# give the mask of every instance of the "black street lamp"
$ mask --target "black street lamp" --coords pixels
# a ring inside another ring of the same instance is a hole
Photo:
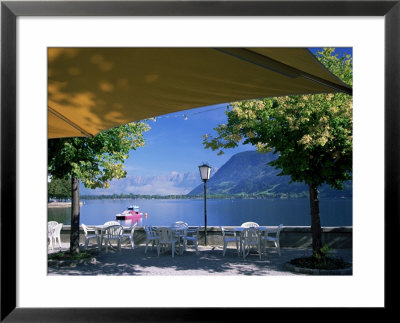
[[[207,220],[206,201],[206,183],[210,176],[211,167],[208,165],[204,164],[199,166],[200,176],[204,183],[204,211],[205,231],[205,245],[207,245]]]

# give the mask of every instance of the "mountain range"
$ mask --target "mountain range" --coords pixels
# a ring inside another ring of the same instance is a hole
[[[129,175],[125,178],[119,179],[115,179],[110,182],[110,187],[106,189],[87,189],[81,183],[80,188],[80,195],[101,195],[124,194],[153,195],[185,195],[202,182],[200,178],[199,172],[192,172],[182,173],[174,171],[167,175],[149,176],[137,176]],[[218,169],[216,168],[211,170],[213,175]]]
[[[267,164],[271,161],[278,157],[271,153],[262,154],[255,151],[247,151],[233,155],[224,165],[219,168],[212,168],[210,180],[207,183],[207,194],[228,196],[245,197],[273,198],[278,197],[304,197],[308,196],[308,187],[303,183],[290,183],[290,176],[276,176],[280,171]],[[191,196],[203,194],[204,187],[198,172],[182,173],[174,171],[167,175],[151,176],[134,176],[130,175],[125,178],[117,180],[111,180],[109,189],[86,189],[82,184],[80,187],[80,195],[105,195],[122,194],[149,195],[187,195]],[[336,190],[331,188],[327,185],[322,185],[319,189],[320,197],[330,197],[335,198],[352,196],[352,182],[350,181],[344,184],[344,190]]]
[[[223,165],[207,183],[207,195],[220,194],[225,195],[271,197],[304,197],[308,196],[308,186],[303,183],[294,182],[290,183],[290,176],[276,176],[281,171],[267,164],[278,157],[272,153],[261,154],[255,151],[246,151],[234,155]],[[331,188],[327,185],[322,185],[319,189],[320,197],[352,197],[352,183],[350,181],[344,184],[344,190],[336,190]],[[199,195],[203,194],[203,184],[201,184],[188,193],[188,195]]]

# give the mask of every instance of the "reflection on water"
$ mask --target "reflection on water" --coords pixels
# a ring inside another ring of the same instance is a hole
[[[131,219],[122,221],[118,221],[123,225],[128,226],[132,226],[136,223],[138,226],[142,226],[142,218],[138,219],[134,219],[136,220]]]
[[[71,209],[70,207],[66,208],[56,207],[51,207],[53,208],[48,208],[48,220],[51,221],[56,221],[60,223],[69,224],[70,224],[71,216]]]
[[[89,225],[103,224],[108,221],[116,220],[116,215],[127,209],[129,205],[135,204],[140,206],[140,210],[143,214],[142,218],[118,221],[123,225],[133,225],[136,221],[139,226],[150,225],[169,225],[176,221],[184,221],[191,225],[204,225],[204,201],[200,199],[180,200],[146,200],[86,200],[85,204],[81,207],[80,222]],[[281,223],[287,226],[310,226],[310,216],[309,199],[266,199],[262,200],[250,199],[224,199],[220,200],[212,199],[207,200],[207,225],[211,226],[226,225],[240,225],[244,222],[249,221],[257,222],[261,225],[277,225]],[[352,199],[320,199],[320,206],[321,226],[352,226]],[[71,208],[49,208],[47,219],[70,225],[70,218]]]

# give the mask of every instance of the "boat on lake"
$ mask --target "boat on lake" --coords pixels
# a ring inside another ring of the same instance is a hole
[[[139,206],[135,205],[130,205],[128,208],[121,213],[116,215],[116,219],[119,220],[137,219],[141,218],[143,214],[139,211]]]

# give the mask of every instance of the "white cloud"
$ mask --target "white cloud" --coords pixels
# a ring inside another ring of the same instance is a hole
[[[184,194],[188,193],[191,189],[184,189],[175,186],[174,182],[168,181],[168,179],[162,180],[160,179],[144,185],[134,185],[126,187],[126,192],[129,193],[147,195],[145,194],[152,195],[163,195]]]
[[[111,181],[109,189],[104,189],[88,190],[81,187],[81,195],[119,194],[123,193],[127,194],[156,195],[181,195],[189,193],[194,188],[201,183],[201,182],[197,173],[180,173],[176,171],[172,171],[169,175],[161,176],[129,176],[123,179],[115,180]]]

